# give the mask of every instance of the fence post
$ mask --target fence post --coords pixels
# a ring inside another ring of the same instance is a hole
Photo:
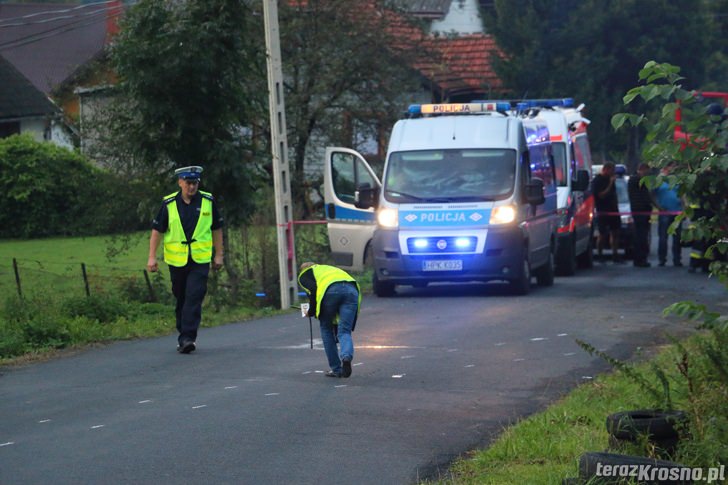
[[[157,301],[155,293],[148,274],[147,269],[143,270],[144,275],[148,289],[150,297],[150,299],[153,303]]]
[[[17,289],[18,294],[20,298],[22,298],[22,294],[21,285],[18,267],[16,258],[13,258],[13,266],[15,277]]]
[[[87,275],[85,263],[81,263],[83,278],[85,286],[86,297],[87,296],[88,298],[90,295],[89,285]]]

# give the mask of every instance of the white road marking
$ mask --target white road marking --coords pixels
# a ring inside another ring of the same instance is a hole
[[[512,362],[519,362],[527,360],[524,358],[516,358],[512,360],[514,361]]]
[[[206,405],[199,405],[197,406],[193,406],[192,409],[198,409],[203,408],[208,406]]]
[[[392,345],[357,345],[357,348],[373,349],[377,350],[388,349],[423,349],[423,347],[406,346]]]
[[[447,352],[456,352],[459,350],[457,349],[448,349]]]
[[[398,375],[392,375],[392,378],[398,379],[401,378],[407,374],[400,374]]]
[[[568,334],[566,333],[561,333],[556,336],[561,337],[568,336]]]
[[[591,376],[582,376],[582,379],[588,380],[592,380],[594,378]]]
[[[51,419],[44,419],[46,420],[41,420],[37,422],[39,423],[46,423],[51,421]]]
[[[90,430],[91,429],[97,429],[105,427],[105,425],[94,425],[96,426],[91,426]]]
[[[265,396],[276,396],[281,394],[279,393],[269,393],[265,394]]]
[[[316,370],[315,373],[319,374],[323,374],[325,372],[322,370]]]
[[[9,446],[15,444],[14,442],[7,442],[5,443],[1,443],[0,446],[1,447]]]
[[[139,401],[138,404],[143,404],[153,402],[150,400],[141,400],[143,401]]]
[[[507,344],[504,342],[499,342],[493,345],[496,346],[502,346]]]
[[[351,365],[354,367],[363,365],[363,362],[358,362],[360,363],[355,363]]]
[[[463,367],[468,368],[472,368],[476,366],[473,364],[468,364],[470,365],[466,365]]]
[[[568,353],[564,353],[563,356],[568,356],[566,357],[572,356],[577,354],[574,352],[570,352]]]
[[[333,386],[336,388],[340,388],[347,387],[347,385],[343,384],[345,385],[339,385]]]
[[[535,342],[536,341],[543,341],[548,340],[548,338],[538,337],[534,337],[536,338],[531,338],[530,340]]]
[[[234,389],[238,388],[238,386],[227,386],[223,389],[227,390]]]

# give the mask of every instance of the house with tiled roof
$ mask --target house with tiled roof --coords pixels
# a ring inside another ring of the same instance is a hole
[[[0,3],[0,56],[4,57],[41,93],[55,100],[61,109],[67,124],[77,132],[81,106],[81,98],[76,91],[78,87],[88,87],[107,83],[114,77],[104,66],[105,48],[113,35],[118,32],[118,19],[124,10],[126,2],[122,0],[106,0],[93,2],[60,4]]]
[[[396,38],[421,44],[430,55],[411,60],[411,65],[422,74],[423,84],[430,93],[431,102],[447,101],[458,102],[492,97],[502,90],[502,85],[492,67],[492,58],[500,53],[493,37],[485,33],[479,7],[477,0],[395,0],[395,6],[407,16],[391,22],[393,32]],[[425,23],[424,31],[418,26],[413,25],[406,17],[414,17]]]
[[[45,94],[40,91],[7,60],[0,55],[0,139],[17,134],[29,134],[39,141],[51,141],[63,146],[72,147],[71,138],[62,121],[62,112]]]

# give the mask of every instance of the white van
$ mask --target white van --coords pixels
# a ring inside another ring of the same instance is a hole
[[[431,282],[450,281],[484,281],[499,280],[508,282],[515,293],[524,294],[529,291],[532,273],[540,285],[553,285],[557,219],[557,190],[549,131],[543,119],[510,113],[510,103],[479,102],[462,104],[412,105],[409,118],[396,122],[391,135],[382,183],[360,154],[347,148],[327,148],[324,174],[326,213],[331,250],[336,264],[351,269],[361,269],[365,262],[373,268],[373,290],[379,296],[393,295],[396,285],[424,286]]]
[[[582,115],[583,104],[575,109],[572,97],[561,99],[547,99],[525,100],[517,104],[519,110],[534,109],[539,111],[538,115],[546,121],[550,134],[555,164],[558,194],[557,207],[559,218],[557,233],[556,272],[560,275],[573,275],[578,267],[588,268],[592,267],[592,236],[594,232],[594,199],[589,187],[592,176],[592,161],[586,126],[591,122]]]

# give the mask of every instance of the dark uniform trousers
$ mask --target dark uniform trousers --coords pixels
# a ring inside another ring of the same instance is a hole
[[[633,215],[634,231],[633,250],[634,248],[633,258],[635,263],[643,263],[647,262],[650,250],[649,244],[650,222],[650,216],[644,215]]]
[[[209,263],[202,264],[189,260],[186,266],[182,267],[169,266],[173,294],[176,299],[175,313],[176,317],[176,326],[179,333],[178,340],[180,344],[186,341],[196,341],[197,333],[201,321],[202,303],[207,291],[207,282],[210,267]]]

